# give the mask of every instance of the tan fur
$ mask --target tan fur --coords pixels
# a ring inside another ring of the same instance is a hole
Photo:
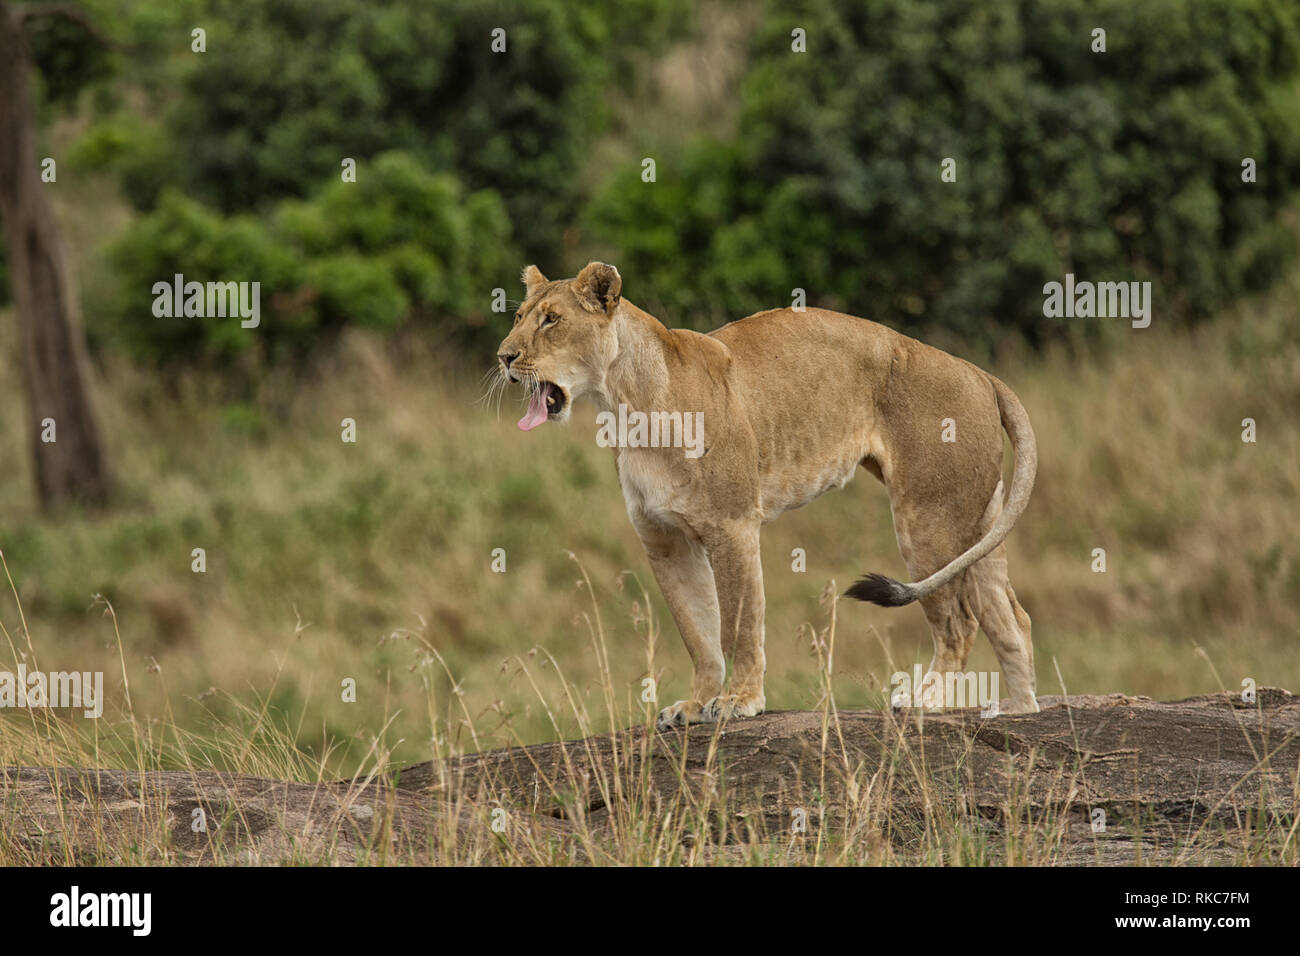
[[[532,265],[522,275],[528,295],[499,351],[507,378],[559,385],[567,400],[552,420],[567,422],[575,399],[588,396],[601,410],[703,412],[705,454],[691,459],[679,448],[618,448],[615,461],[627,508],[695,667],[691,694],[660,713],[660,726],[753,715],[764,710],[764,600],[758,538],[762,524],[850,480],[860,464],[884,483],[889,495],[900,549],[915,585],[879,579],[864,591],[892,595],[891,604],[920,600],[936,641],[926,685],[964,667],[979,625],[989,635],[1008,685],[1011,711],[1037,711],[1030,624],[1008,581],[1002,540],[1027,503],[1037,461],[1032,430],[1022,407],[1004,383],[966,362],[873,322],[819,309],[766,311],[705,334],[665,326],[621,297],[621,278],[613,266],[591,262],[574,280],[549,281]],[[1017,461],[1009,498],[1002,505],[1002,427],[1010,433]],[[942,441],[945,419],[955,423],[956,442]],[[725,656],[734,660],[730,688],[725,687]]]

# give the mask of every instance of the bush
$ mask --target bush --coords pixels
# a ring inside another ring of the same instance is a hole
[[[943,0],[919,5],[909,0],[860,3],[809,0],[801,4],[771,3],[754,37],[735,139],[701,139],[684,156],[660,158],[657,184],[643,184],[636,168],[615,176],[587,213],[597,240],[618,249],[630,296],[666,308],[664,319],[702,327],[789,301],[793,287],[806,288],[810,302],[883,320],[907,330],[936,325],[973,339],[1017,329],[1033,340],[1064,333],[1069,319],[1044,319],[1042,285],[1072,272],[1082,280],[1152,280],[1157,320],[1206,315],[1238,294],[1263,286],[1294,253],[1293,234],[1274,219],[1300,180],[1300,117],[1296,89],[1300,11],[1291,0],[1051,0]],[[1107,29],[1108,53],[1091,53],[1091,30],[1101,24]],[[1259,161],[1259,182],[1241,182],[1243,156]],[[808,53],[791,52],[791,30],[805,29]],[[957,182],[941,182],[941,160],[956,159]]]
[[[536,255],[551,250],[583,199],[581,173],[587,144],[606,127],[605,99],[610,87],[626,80],[626,48],[650,50],[686,27],[690,5],[684,0],[598,0],[579,6],[563,0],[415,0],[358,4],[352,0],[281,0],[263,4],[206,3],[196,19],[207,30],[207,52],[167,60],[160,85],[179,88],[182,95],[166,100],[161,129],[119,162],[129,196],[140,209],[151,209],[169,184],[226,213],[253,210],[279,198],[307,196],[336,175],[344,156],[363,161],[387,150],[410,152],[431,169],[454,172],[469,190],[491,189],[503,197],[522,244]],[[492,31],[506,29],[507,53],[491,51]],[[176,144],[184,144],[184,162],[167,162]]]
[[[492,289],[512,282],[518,265],[503,204],[490,192],[467,195],[452,175],[428,173],[409,155],[388,152],[366,166],[355,183],[334,182],[309,200],[284,200],[265,221],[246,214],[226,216],[172,190],[164,191],[155,210],[138,218],[111,252],[123,292],[108,312],[112,327],[138,354],[157,361],[190,358],[220,364],[249,353],[273,357],[306,354],[322,338],[350,325],[390,329],[409,319],[440,327],[442,335],[476,346],[503,333],[510,319],[490,311]],[[157,318],[152,311],[154,282],[169,281],[179,272],[189,281],[260,281],[261,326],[247,329],[231,318]]]

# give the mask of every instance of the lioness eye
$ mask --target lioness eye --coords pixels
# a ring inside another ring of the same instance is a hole
[[[540,327],[544,328],[553,325],[558,321],[559,317],[556,313],[546,313]]]

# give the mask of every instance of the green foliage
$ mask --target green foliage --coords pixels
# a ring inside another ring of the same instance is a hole
[[[275,282],[276,328],[256,340],[306,350],[318,334],[352,322],[386,329],[414,316],[479,347],[499,332],[485,294],[499,284],[518,295],[513,276],[524,261],[595,254],[619,263],[629,296],[672,323],[704,327],[789,301],[794,288],[806,289],[810,303],[867,315],[917,333],[944,330],[973,344],[1013,330],[1035,340],[1121,329],[1121,322],[1044,319],[1042,285],[1072,272],[1081,279],[1152,281],[1157,322],[1202,316],[1270,282],[1296,255],[1294,226],[1283,217],[1300,176],[1300,10],[1288,0],[962,0],[769,3],[761,12],[709,6],[704,16],[737,14],[749,31],[734,132],[690,132],[654,147],[658,182],[643,184],[639,166],[605,168],[611,156],[631,154],[636,130],[611,130],[612,105],[633,88],[663,126],[675,107],[647,99],[644,66],[694,27],[693,5],[681,0],[484,0],[283,0],[272,5],[216,0],[93,0],[96,20],[148,55],[111,60],[126,75],[100,97],[101,113],[69,156],[78,171],[113,170],[130,202],[157,217],[124,240],[124,261],[143,260],[130,276],[230,271],[224,259],[188,259],[218,232]],[[126,337],[158,355],[245,352],[247,333],[194,327],[140,335],[133,319]],[[95,75],[97,56],[75,44],[50,56],[53,97]],[[154,256],[172,222],[190,238],[170,259]],[[207,29],[207,53],[189,52],[192,25]],[[343,157],[357,159],[358,183],[338,182]],[[1258,161],[1259,182],[1241,182],[1241,159]],[[407,171],[378,160],[392,150],[410,157]],[[1108,52],[1091,51],[1095,26],[1106,26]],[[506,30],[507,54],[491,52],[492,30]],[[790,51],[794,28],[806,30],[808,52]],[[956,160],[956,183],[940,179],[944,158]]]
[[[122,164],[129,194],[140,209],[151,208],[168,185],[225,212],[247,211],[277,198],[306,196],[334,177],[344,156],[364,162],[382,151],[404,150],[436,170],[454,171],[470,190],[493,189],[503,197],[522,244],[534,253],[551,249],[579,206],[584,146],[605,127],[604,97],[620,78],[628,39],[639,49],[652,48],[681,26],[690,7],[684,0],[603,1],[576,6],[563,0],[535,0],[526,5],[500,0],[428,0],[358,4],[351,0],[291,0],[254,4],[212,1],[199,19],[207,31],[207,53],[184,56],[170,64],[171,79],[182,93],[170,101],[157,135],[144,141]],[[492,32],[506,30],[506,53],[492,52]],[[165,164],[165,152],[184,153],[184,162]]]
[[[74,19],[57,13],[28,16],[24,28],[32,59],[37,68],[38,82],[42,84],[43,102],[65,108],[72,104],[81,90],[112,74],[111,53],[100,39],[87,30],[86,26]],[[82,9],[89,23],[97,19]]]
[[[72,147],[71,158],[78,168],[86,172],[113,171],[119,176],[123,193],[139,210],[150,210],[154,208],[162,191],[180,180],[187,158],[185,152],[177,150],[161,128],[133,112],[120,112],[96,124]]]
[[[467,194],[453,176],[428,173],[411,155],[391,152],[378,156],[356,183],[335,182],[308,200],[285,200],[265,219],[246,214],[226,216],[172,190],[164,191],[155,210],[138,218],[111,253],[123,293],[110,310],[111,325],[138,354],[157,360],[189,357],[220,363],[251,353],[273,357],[307,353],[318,341],[348,325],[393,329],[406,319],[443,324],[442,336],[463,339],[483,331],[496,338],[509,320],[490,311],[492,288],[505,285],[517,268],[507,216],[499,200],[492,193]],[[171,281],[178,272],[189,282],[260,282],[261,326],[246,329],[233,317],[156,317],[152,310],[154,283]]]
[[[1197,317],[1272,279],[1294,252],[1292,235],[1274,217],[1300,180],[1300,110],[1296,109],[1300,11],[1290,0],[1115,0],[979,0],[880,0],[869,4],[808,0],[800,4],[771,3],[754,35],[735,139],[700,138],[683,156],[659,158],[657,183],[645,185],[632,167],[614,176],[586,215],[599,240],[618,250],[629,298],[666,309],[665,320],[701,326],[789,302],[792,288],[806,288],[810,303],[865,314],[905,329],[940,326],[969,338],[1015,328],[1034,340],[1062,333],[1068,320],[1044,320],[1042,285],[1072,272],[1084,280],[1152,280],[1158,320],[1175,314]],[[1241,160],[1249,155],[1259,162],[1259,182],[1242,183]],[[1108,52],[1091,52],[1091,30],[1106,26]],[[791,52],[791,30],[805,29],[808,52]],[[957,182],[941,182],[941,161],[956,159]]]

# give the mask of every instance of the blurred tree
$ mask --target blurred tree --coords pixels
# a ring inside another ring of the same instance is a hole
[[[110,494],[111,474],[90,386],[89,364],[81,328],[79,298],[44,185],[34,143],[35,111],[27,74],[34,61],[22,23],[38,17],[56,16],[72,19],[93,31],[76,6],[13,8],[0,0],[0,215],[3,219],[10,282],[20,329],[20,362],[24,379],[36,487],[42,506],[49,510],[72,499],[101,504]]]

